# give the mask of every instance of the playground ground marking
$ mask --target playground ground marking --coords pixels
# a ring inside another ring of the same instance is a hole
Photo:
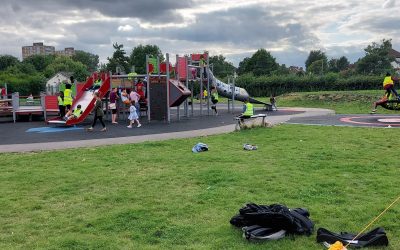
[[[53,133],[71,131],[78,130],[82,130],[85,128],[81,127],[40,127],[36,128],[31,128],[25,131],[28,133]]]

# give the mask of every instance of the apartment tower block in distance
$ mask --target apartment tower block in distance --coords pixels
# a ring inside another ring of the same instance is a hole
[[[41,42],[37,43],[33,43],[33,46],[23,46],[22,49],[22,58],[24,59],[30,56],[35,55],[59,55],[71,57],[71,56],[75,55],[75,51],[73,47],[68,47],[63,50],[57,51],[55,51],[55,47],[53,46],[47,46],[45,45]]]
[[[33,43],[33,46],[23,46],[22,49],[22,58],[24,59],[30,56],[35,55],[54,55],[55,53],[55,47],[53,46],[46,46],[41,42],[39,43]]]
[[[70,57],[74,55],[75,55],[75,51],[73,47],[68,47],[63,50],[57,51],[54,53],[57,55],[67,56]]]

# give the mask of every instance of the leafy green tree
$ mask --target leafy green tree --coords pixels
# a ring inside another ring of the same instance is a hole
[[[89,72],[93,72],[97,71],[99,63],[99,56],[88,52],[77,50],[73,56],[72,57],[73,60],[76,61],[80,62],[86,66],[89,71]]]
[[[160,49],[157,45],[146,45],[144,46],[140,44],[141,45],[139,45],[132,49],[129,59],[131,65],[136,67],[135,68],[135,72],[141,74],[145,74],[146,72],[146,55],[147,55],[154,57],[160,56],[160,62],[164,61],[165,60],[163,55]]]
[[[27,74],[33,74],[37,73],[37,72],[33,64],[24,62],[20,63],[19,62],[18,66],[21,72]]]
[[[376,75],[383,74],[388,71],[392,71],[393,69],[391,62],[395,59],[388,54],[392,48],[391,40],[387,40],[383,39],[381,44],[375,43],[375,42],[368,46],[364,49],[366,54],[363,58],[359,59],[356,65],[356,71],[359,73]]]
[[[123,44],[120,44],[116,43],[112,45],[115,50],[112,57],[107,57],[108,62],[106,67],[108,72],[109,71],[116,72],[116,68],[118,67],[120,68],[122,72],[129,73],[130,71],[129,63],[129,59],[126,55],[126,53],[124,49],[123,48]]]
[[[18,59],[18,58],[15,57],[10,55],[0,55],[0,71],[2,71],[8,68],[8,67],[16,65],[20,63]]]
[[[248,66],[250,59],[249,57],[245,57],[240,63],[239,61],[239,64],[237,72],[240,76],[241,75],[246,73],[251,71],[250,70],[249,71]]]
[[[216,56],[210,56],[209,60],[210,66],[212,63],[213,69],[213,74],[218,77],[225,77],[228,75],[232,75],[236,68],[232,65],[232,63],[226,61],[226,58],[222,55],[218,55]]]
[[[45,68],[44,74],[47,78],[51,77],[55,74],[62,71],[72,73],[75,79],[79,81],[84,81],[89,74],[89,73],[85,65],[80,62],[75,61],[68,57],[64,56],[59,56],[49,65]]]
[[[328,66],[327,62],[323,59],[319,59],[321,60],[314,61],[307,69],[307,72],[315,74],[323,74],[328,71]]]
[[[336,58],[331,58],[328,63],[328,67],[330,72],[336,72],[336,73],[347,69],[350,63],[349,63],[348,59],[344,56],[343,56],[338,59]]]
[[[55,60],[55,56],[53,55],[33,55],[29,57],[24,59],[23,62],[32,64],[38,72],[43,72],[46,68],[49,65]]]
[[[277,63],[275,58],[269,52],[264,49],[260,49],[256,52],[255,52],[249,60],[244,60],[245,62],[246,63],[242,64],[244,68],[244,72],[240,72],[243,73],[252,73],[256,76],[267,75],[272,75],[270,74],[279,68],[279,64]]]
[[[322,65],[327,65],[327,61],[328,61],[326,56],[325,53],[320,50],[312,50],[309,55],[306,61],[305,60],[306,71],[309,71],[309,68],[313,62],[320,60],[323,60],[323,64],[319,63]],[[326,71],[327,71],[327,68],[323,69]]]
[[[278,70],[273,71],[272,74],[275,75],[286,75],[290,74],[290,72],[288,68],[287,68],[285,64],[281,64],[283,65],[279,65],[277,69]]]
[[[22,62],[24,63],[19,63],[15,65],[9,67],[4,71],[12,74],[36,74],[37,72],[32,64]]]

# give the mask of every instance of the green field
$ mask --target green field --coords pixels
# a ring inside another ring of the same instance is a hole
[[[380,99],[385,92],[381,90],[363,90],[361,91],[334,91],[312,92],[290,93],[277,97],[278,106],[303,107],[308,107],[323,108],[334,109],[339,114],[363,114],[371,112],[373,102]],[[388,113],[392,114],[396,112],[378,107],[378,113]]]
[[[241,237],[241,231],[229,225],[230,218],[248,201],[265,204],[281,203],[291,207],[306,207],[317,227],[324,227],[334,231],[356,232],[377,215],[400,194],[399,177],[399,161],[396,150],[399,146],[400,131],[395,129],[302,126],[296,125],[282,125],[273,128],[248,130],[222,135],[190,139],[70,150],[51,152],[16,154],[1,154],[0,197],[0,249],[291,249],[324,249],[315,240],[315,233],[310,237],[300,236],[259,244],[249,243]],[[400,203],[378,220],[375,226],[383,226],[387,231],[390,243],[389,249],[400,249]],[[200,141],[209,145],[211,151],[197,154],[191,153],[191,146]],[[242,146],[244,142],[258,145],[258,151],[243,151]]]
[[[276,97],[278,107],[303,107],[324,108],[333,109],[339,114],[366,114],[371,111],[373,102],[380,99],[384,95],[384,90],[361,90],[359,91],[332,91],[310,92],[300,92],[284,94]],[[378,113],[387,114],[396,114],[396,112],[388,110],[378,107]],[[270,102],[269,97],[253,97],[256,99],[268,103]],[[228,98],[220,97],[219,103],[227,103]],[[236,102],[236,105],[241,105],[243,102]],[[262,105],[256,105],[254,106],[262,107]]]

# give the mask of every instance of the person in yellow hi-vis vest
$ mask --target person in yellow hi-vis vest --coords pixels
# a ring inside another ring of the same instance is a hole
[[[58,102],[59,112],[60,117],[64,117],[65,115],[64,97],[64,93],[61,91],[60,91],[58,96],[57,98]]]
[[[73,100],[71,86],[70,84],[66,84],[64,92],[64,105],[66,109],[66,111],[69,111],[71,108]]]
[[[388,99],[392,91],[394,93],[397,99],[400,99],[400,98],[397,92],[394,88],[394,82],[390,73],[388,72],[385,77],[383,83],[383,87],[386,91],[386,95]]]
[[[211,107],[215,112],[215,115],[218,115],[218,113],[216,105],[218,103],[219,99],[217,88],[213,86],[211,90],[211,100],[213,104]]]
[[[66,120],[77,119],[82,115],[83,111],[80,104],[78,104],[75,110],[69,110],[67,114],[65,116]]]
[[[238,118],[244,119],[245,118],[249,118],[254,115],[254,109],[253,104],[250,103],[248,98],[247,100],[246,98],[245,103],[243,107],[243,112]]]

